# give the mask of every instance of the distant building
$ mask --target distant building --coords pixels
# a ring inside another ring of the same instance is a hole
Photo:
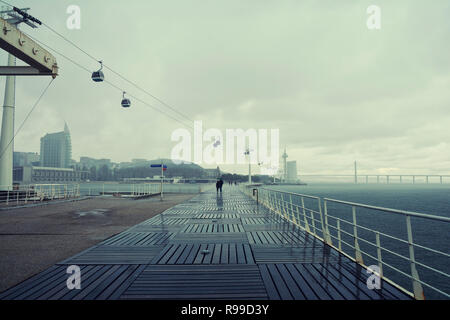
[[[287,161],[287,182],[297,182],[298,178],[297,177],[297,166],[296,161]]]
[[[204,169],[205,174],[207,178],[215,179],[220,177],[221,176],[221,172],[219,167],[215,168],[217,169]]]
[[[48,183],[55,184],[63,184],[74,183],[89,180],[89,171],[77,171],[71,168],[60,168],[42,167],[26,166],[24,167],[17,167],[13,169],[13,179],[14,183],[29,184],[44,184]]]
[[[81,167],[85,167],[89,169],[93,167],[95,167],[98,169],[103,166],[105,165],[109,168],[113,167],[110,159],[96,159],[88,157],[80,157],[80,163]]]
[[[69,168],[71,164],[72,149],[70,133],[67,124],[65,124],[64,131],[55,133],[47,134],[41,138],[40,167],[65,168]]]
[[[38,165],[40,160],[40,156],[38,153],[26,152],[14,152],[13,155],[13,167],[27,166]]]

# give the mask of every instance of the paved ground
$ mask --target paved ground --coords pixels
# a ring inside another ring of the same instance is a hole
[[[381,290],[369,290],[366,284],[368,276],[365,269],[317,239],[261,206],[233,187],[224,189],[224,195],[218,196],[215,191],[203,193],[96,245],[52,266],[43,272],[0,294],[0,299],[101,299],[246,299],[303,299],[352,300],[411,299],[407,295],[383,281]],[[77,265],[81,271],[81,289],[70,290],[67,286],[68,275],[67,270],[70,265]],[[49,224],[49,229],[56,233],[60,228],[56,225]],[[78,219],[79,213],[71,211],[72,219]],[[124,207],[120,210],[126,212],[128,208]]]
[[[121,232],[134,225],[150,218],[177,204],[193,197],[195,195],[186,195],[166,194],[163,202],[159,201],[159,197],[139,200],[112,198],[95,198],[87,200],[61,203],[29,208],[6,210],[0,211],[0,292],[17,283],[24,280],[73,255],[94,245],[111,236]]]

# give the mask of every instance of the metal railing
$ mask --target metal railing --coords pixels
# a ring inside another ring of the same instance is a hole
[[[448,268],[450,264],[449,243],[445,241],[441,244],[443,249],[432,248],[415,242],[411,219],[416,219],[416,226],[422,226],[422,240],[434,238],[422,220],[437,223],[441,229],[440,233],[444,238],[450,234],[450,218],[446,217],[374,206],[357,203],[288,192],[259,188],[254,192],[255,187],[243,187],[244,192],[275,213],[290,221],[302,229],[330,246],[367,269],[373,270],[365,260],[378,267],[379,272],[373,272],[381,278],[419,300],[424,299],[424,287],[435,297],[450,299],[450,276],[448,271],[441,270],[443,265]],[[380,231],[382,225],[391,230],[391,234]],[[421,268],[421,276],[426,276],[427,281],[421,280],[418,269]],[[417,255],[419,249],[422,259],[427,261],[418,261]],[[438,267],[431,265],[437,261],[441,262]],[[404,233],[404,240],[399,236]],[[363,226],[362,222],[371,226]],[[401,277],[406,279],[401,281]]]
[[[122,196],[128,196],[132,197],[148,195],[160,193],[161,189],[161,183],[100,183],[92,182],[90,183],[86,183],[80,184],[80,192],[82,195],[89,196],[108,195],[119,194]],[[164,183],[163,188],[163,193],[201,193],[209,184],[205,185],[195,184],[182,184]]]
[[[67,199],[80,197],[80,189],[78,184],[33,184],[31,185],[25,185],[15,186],[12,188],[0,188],[0,206],[17,206],[53,200]]]

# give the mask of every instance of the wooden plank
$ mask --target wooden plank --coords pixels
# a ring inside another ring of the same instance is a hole
[[[170,299],[197,299],[226,298],[230,299],[245,298],[256,298],[263,299],[267,298],[265,287],[258,269],[256,266],[243,265],[238,267],[238,265],[205,265],[177,266],[167,265],[162,268],[158,265],[147,266],[145,270],[122,295],[120,299],[146,299],[150,297]]]
[[[193,264],[201,264],[204,258],[204,256],[203,252],[208,249],[206,244],[201,244],[200,247],[199,252],[195,259],[194,260]]]
[[[302,276],[297,268],[295,268],[294,264],[286,264],[286,268],[287,268],[292,278],[295,282],[298,288],[301,290],[302,294],[306,300],[318,300],[318,296],[317,295],[312,288],[310,284],[308,284]]]
[[[101,292],[95,299],[100,300],[107,300],[113,293],[117,292],[117,289],[129,278],[135,273],[140,266],[138,265],[121,265],[120,267],[126,269],[121,274],[110,283],[106,286],[104,287],[103,291],[101,291],[101,287],[99,288]]]
[[[273,281],[282,300],[292,300],[293,298],[283,279],[280,274],[278,270],[274,264],[268,264],[267,267]]]
[[[182,245],[178,245],[177,248],[173,254],[167,262],[167,264],[175,264],[178,259],[185,249],[187,245],[185,244],[180,244]]]
[[[216,244],[214,250],[212,262],[214,264],[219,264],[221,262],[221,258],[222,244]]]
[[[146,266],[144,265],[140,265],[136,270],[132,272],[130,276],[123,281],[112,293],[108,298],[108,300],[118,300],[123,293],[138,277],[144,270]]]
[[[18,284],[6,290],[0,294],[0,299],[11,299],[20,294],[24,291],[28,290],[29,287],[37,284],[53,276],[54,272],[59,268],[57,265],[54,265],[42,272],[37,274]]]
[[[295,300],[301,299],[305,299],[305,297],[298,286],[296,284],[290,273],[284,264],[277,264],[276,266],[279,272],[292,296]]]
[[[302,264],[316,282],[319,285],[324,289],[331,298],[333,300],[344,300],[344,295],[342,294],[338,291],[330,280],[329,277],[325,277],[324,274],[320,273],[315,269],[313,264]],[[340,286],[336,287],[339,288]]]
[[[185,264],[193,264],[198,253],[200,249],[200,244],[194,244],[192,249],[187,258],[186,259]]]
[[[409,300],[412,298],[405,293],[396,288],[387,282],[383,280],[381,284],[382,289],[375,289],[370,291],[376,292],[377,294],[385,299],[392,299],[399,300],[397,299]],[[347,263],[342,265],[342,267],[348,270],[358,278],[361,282],[365,283],[370,275],[366,273],[364,268],[354,263]]]
[[[358,280],[345,269],[342,264],[335,265],[331,264],[327,265],[329,271],[335,275],[341,282],[343,284],[352,292],[356,299],[360,300],[375,299],[381,298],[375,293],[368,289],[366,283]]]
[[[244,249],[247,263],[250,264],[255,264],[255,262],[252,250],[250,246],[250,245],[245,244],[243,245]]]
[[[328,268],[326,264],[319,263],[321,264],[312,264],[312,267],[334,287],[335,287],[339,294],[343,296],[344,299],[349,300],[353,300],[356,298],[353,294],[351,290],[350,290],[344,285],[342,283],[334,274],[328,271]]]
[[[281,298],[276,287],[274,283],[271,275],[268,269],[267,265],[262,264],[258,266],[260,267],[259,268],[268,296],[269,300],[280,300]]]
[[[229,259],[228,260],[229,250],[229,244],[223,244],[222,247],[222,252],[221,263],[228,263]]]
[[[89,270],[81,273],[81,287],[84,288],[84,286],[88,284],[94,279],[100,275],[99,271],[103,268],[104,268],[104,266],[96,265],[97,266],[92,266]],[[51,296],[48,300],[58,300],[66,296],[67,296],[66,300],[69,300],[75,295],[79,292],[75,289],[73,290],[69,290],[66,285],[65,281],[63,281],[59,283],[58,282],[60,290],[56,293]]]
[[[243,245],[239,245],[241,244],[237,245],[236,246],[237,263],[239,264],[243,264],[247,263],[247,262],[244,251]]]
[[[326,290],[322,288],[322,287],[311,275],[308,271],[307,268],[308,264],[294,264],[295,267],[299,272],[303,278],[309,285],[311,288],[315,293],[320,300],[332,300],[332,298]]]
[[[187,244],[183,252],[180,256],[176,262],[176,264],[184,264],[187,258],[192,250],[194,246],[193,244]]]

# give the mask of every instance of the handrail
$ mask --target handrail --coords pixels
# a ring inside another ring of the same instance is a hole
[[[420,213],[409,211],[394,209],[388,208],[369,205],[364,204],[345,201],[327,198],[324,198],[323,200],[337,203],[360,207],[369,209],[374,210],[389,212],[393,213],[406,215],[424,218],[434,220],[438,220],[446,222],[450,222],[450,218],[436,215],[433,215]]]
[[[16,186],[12,189],[6,188],[7,190],[0,191],[0,206],[15,207],[31,203],[33,204],[45,201],[59,199],[67,199],[80,197],[80,189],[79,184],[34,184],[30,185],[24,185]]]
[[[411,217],[420,218],[446,223],[450,222],[450,218],[441,216],[369,205],[341,200],[312,196],[291,192],[287,192],[259,187],[257,201],[281,217],[292,222],[303,230],[326,243],[354,261],[367,268],[363,261],[363,255],[377,261],[380,272],[380,276],[386,281],[418,299],[424,299],[422,285],[448,298],[449,294],[420,279],[416,265],[450,279],[449,273],[428,265],[422,262],[416,261],[414,248],[419,248],[446,258],[450,257],[450,254],[418,244],[413,242],[413,231],[411,225]],[[357,208],[363,208],[402,215],[406,218],[407,240],[402,239],[358,224],[357,219]],[[410,279],[412,283],[412,291],[407,290],[383,275],[383,266],[388,267],[392,270]],[[327,201],[347,206],[352,208],[353,221],[348,221],[330,214],[333,209],[327,208]],[[405,256],[382,246],[380,240],[380,235],[393,241],[397,241],[409,247],[409,255]],[[396,257],[406,260],[410,263],[410,274],[404,272],[382,259],[383,252],[391,254]],[[368,240],[357,235],[358,228],[375,234],[376,241]],[[370,246],[371,250],[376,250],[376,257],[360,248],[359,241]],[[303,198],[317,200],[317,207],[313,208],[306,207]],[[353,250],[353,256],[342,250],[341,244],[345,244]],[[341,221],[349,228],[353,226],[353,232],[348,232],[341,227]],[[242,191],[251,197],[253,196],[248,188],[244,187]],[[352,244],[342,239],[341,235],[352,238]],[[330,234],[329,228],[336,234]],[[337,241],[337,245],[333,245],[332,241]],[[328,221],[329,217],[334,220]],[[333,221],[335,225],[329,224]]]

